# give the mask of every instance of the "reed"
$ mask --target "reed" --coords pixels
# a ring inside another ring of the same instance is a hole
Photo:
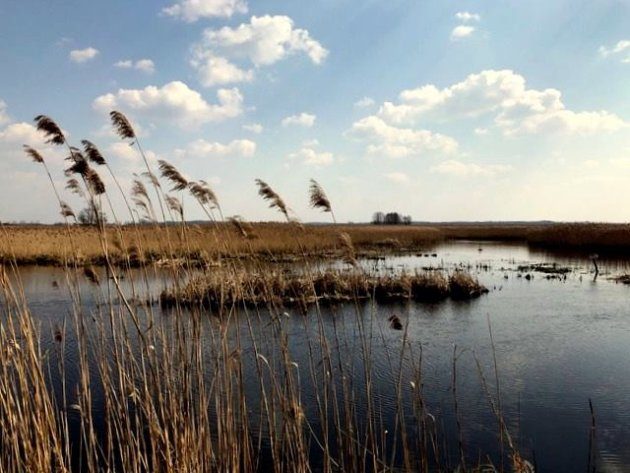
[[[158,176],[146,161],[148,178],[161,205],[177,215],[179,232],[169,231],[165,216],[158,222],[142,178],[137,178],[128,201],[147,214],[148,224],[51,227],[2,227],[2,263],[0,267],[0,468],[2,472],[88,472],[329,471],[448,471],[454,453],[443,447],[443,435],[422,398],[422,363],[407,338],[407,325],[397,316],[377,315],[376,302],[478,297],[485,290],[472,276],[464,273],[372,273],[361,266],[360,252],[368,250],[384,254],[395,240],[398,248],[429,244],[436,240],[436,230],[417,228],[379,228],[363,226],[306,226],[300,232],[286,202],[264,181],[257,181],[261,196],[286,218],[286,224],[252,224],[236,217],[224,223],[213,217],[220,208],[217,197],[204,182],[189,182],[172,166],[160,162],[162,177],[179,192],[189,191],[207,212],[209,222],[202,225],[187,222],[179,199],[164,193]],[[37,322],[22,288],[18,264],[26,261],[62,264],[67,278],[62,285],[71,304],[64,326],[47,327]],[[104,166],[94,145],[85,145],[83,154],[69,146],[60,127],[48,117],[39,116],[36,124],[51,143],[70,147],[72,173],[78,175],[69,187],[90,203],[109,192],[91,173],[91,165]],[[382,343],[390,370],[396,413],[393,427],[384,420],[373,380],[376,343]],[[148,297],[139,297],[135,285],[150,285],[151,275],[159,276],[159,261],[163,261],[171,285],[160,300],[169,310],[159,312]],[[300,366],[286,317],[298,316],[293,305],[309,314],[301,319],[305,359]],[[122,139],[138,141],[130,121],[118,112],[112,112],[112,122]],[[468,471],[498,471],[488,462],[477,461],[462,448],[460,467]],[[332,214],[332,207],[321,186],[312,181],[309,194],[314,206]],[[312,257],[325,254],[349,263],[347,270],[321,269]],[[323,310],[323,303],[343,303],[356,309],[348,320],[335,317],[334,308]],[[356,323],[358,346],[338,328],[341,323]],[[302,269],[288,273],[279,258],[289,254]],[[399,330],[403,340],[387,343],[383,330]],[[521,472],[522,456],[513,456],[511,471]],[[305,396],[315,399],[315,409],[306,409]],[[412,385],[411,403],[405,403],[407,385]],[[332,332],[326,328],[326,317],[332,317]],[[404,366],[408,360],[413,366],[411,377]],[[27,153],[40,165],[40,154]],[[255,380],[245,377],[253,369]]]

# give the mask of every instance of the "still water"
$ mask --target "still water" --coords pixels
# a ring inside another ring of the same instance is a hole
[[[422,392],[429,411],[442,422],[453,456],[457,457],[452,387],[453,353],[457,346],[457,389],[464,444],[468,456],[473,459],[484,453],[497,454],[497,421],[490,408],[488,392],[483,388],[478,361],[493,396],[496,391],[493,359],[496,354],[502,410],[512,436],[520,451],[543,472],[571,472],[587,470],[590,423],[589,398],[593,403],[596,420],[595,452],[598,472],[630,472],[630,286],[614,283],[610,277],[630,272],[630,261],[598,259],[600,274],[594,279],[593,264],[587,255],[562,255],[533,250],[522,244],[459,241],[438,246],[422,254],[387,258],[383,261],[365,261],[361,264],[382,272],[466,268],[491,291],[487,295],[469,302],[446,301],[436,304],[406,303],[380,306],[351,304],[323,309],[324,330],[331,336],[340,330],[341,350],[347,350],[347,364],[357,363],[360,347],[357,317],[373,330],[374,388],[385,426],[393,422],[396,400],[395,387],[403,332],[390,329],[387,318],[395,312],[407,326],[407,342],[416,356],[422,352]],[[63,271],[56,268],[22,268],[21,279],[31,310],[41,326],[45,345],[54,343],[48,334],[70,317],[71,305]],[[317,330],[315,318],[289,310],[282,323],[289,337],[291,355],[302,372],[304,383],[302,400],[306,415],[317,419],[315,402],[308,385],[308,356],[304,333]],[[412,359],[403,359],[404,403],[411,403]],[[142,294],[155,294],[169,284],[168,274],[154,274]],[[525,266],[543,263],[569,269],[566,275],[544,274]],[[85,305],[99,296],[87,283],[82,290]],[[264,320],[256,320],[255,332],[263,334],[269,328]],[[254,386],[256,373],[253,362],[248,376]],[[248,331],[235,321],[234,334]],[[168,315],[155,306],[156,313],[168,323]],[[490,329],[494,340],[494,353],[490,338]]]

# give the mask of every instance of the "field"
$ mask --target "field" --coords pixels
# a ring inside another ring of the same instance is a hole
[[[142,225],[108,226],[105,231],[112,261],[121,264],[126,254],[131,254],[135,263],[165,261],[175,258],[182,258],[197,263],[222,257],[248,257],[252,254],[271,260],[288,259],[305,256],[332,257],[340,255],[339,233],[345,233],[349,235],[358,255],[366,256],[391,252],[421,252],[430,249],[435,243],[451,239],[521,241],[535,246],[606,253],[611,252],[621,254],[630,252],[630,225],[585,223],[561,224],[445,224],[398,226],[352,225],[298,225],[291,223],[241,223],[239,227],[229,223],[191,223],[185,225],[184,234],[180,225]],[[61,265],[71,260],[96,265],[104,264],[99,228],[92,226],[72,225],[69,230],[62,226],[33,225],[29,226],[3,225],[0,243],[0,261],[22,264]]]

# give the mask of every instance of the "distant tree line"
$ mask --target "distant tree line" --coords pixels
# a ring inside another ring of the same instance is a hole
[[[379,225],[410,225],[412,222],[412,217],[408,215],[404,216],[397,212],[390,212],[386,213],[378,211],[373,214],[372,220],[372,224]]]

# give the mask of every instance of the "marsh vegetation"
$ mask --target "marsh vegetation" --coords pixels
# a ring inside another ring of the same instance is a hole
[[[98,171],[112,172],[94,144],[84,141],[82,149],[73,147],[54,120],[39,115],[35,122],[51,143],[68,149],[67,191],[80,195],[96,220],[92,226],[76,226],[75,212],[64,201],[46,167],[46,158],[30,147],[25,151],[48,175],[65,223],[55,227],[2,227],[0,355],[0,471],[54,471],[197,472],[206,471],[534,471],[532,448],[522,448],[513,420],[505,416],[492,324],[482,316],[488,350],[483,358],[454,346],[438,355],[448,378],[449,411],[435,407],[427,390],[424,351],[411,334],[410,306],[434,307],[449,298],[461,305],[488,292],[469,266],[441,264],[427,268],[379,269],[377,263],[386,255],[426,251],[443,239],[471,237],[471,231],[451,228],[348,226],[336,224],[332,205],[321,186],[313,180],[308,189],[310,204],[332,218],[330,226],[303,226],[268,182],[256,181],[261,198],[285,219],[285,223],[251,224],[238,217],[225,218],[219,200],[207,182],[186,180],[170,163],[160,162],[157,170],[150,167],[131,123],[120,112],[111,112],[112,124],[122,140],[133,143],[146,166],[146,175],[135,178],[129,196],[120,185],[107,190]],[[64,301],[47,326],[37,318],[22,276],[25,262],[60,266],[50,294]],[[462,410],[461,376],[486,405],[487,452],[469,439]],[[189,192],[207,216],[207,223],[188,223],[181,201],[173,192]],[[108,209],[110,192],[121,192],[129,212],[124,225]],[[478,237],[491,238],[509,231],[473,230]],[[469,364],[465,374],[460,366],[465,358]],[[106,225],[101,211],[112,218]]]

